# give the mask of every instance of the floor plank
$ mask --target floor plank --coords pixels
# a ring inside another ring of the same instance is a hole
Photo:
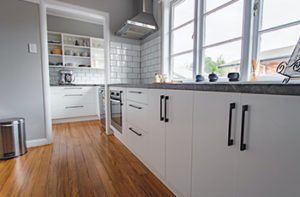
[[[127,197],[138,196],[175,196],[114,136],[107,136],[100,125],[99,121],[87,121],[83,122],[57,124],[53,125],[53,144],[47,146],[32,148],[23,156],[13,159],[5,161],[0,161],[0,196],[47,196],[51,197],[56,196],[117,196]]]

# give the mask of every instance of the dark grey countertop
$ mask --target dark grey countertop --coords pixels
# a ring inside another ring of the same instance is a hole
[[[66,87],[79,86],[104,86],[104,84],[50,84],[50,86],[62,87]]]
[[[186,90],[203,91],[227,92],[241,93],[262,94],[285,95],[289,95],[300,96],[300,84],[288,84],[268,83],[264,83],[246,82],[242,83],[240,82],[236,83],[232,82],[232,83],[227,82],[221,83],[223,82],[213,83],[204,82],[200,83],[194,83],[172,84],[109,84],[109,86],[121,87],[136,88],[164,89]]]

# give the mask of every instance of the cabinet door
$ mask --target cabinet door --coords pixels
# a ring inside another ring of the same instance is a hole
[[[193,92],[189,91],[184,91],[169,90],[165,93],[169,97],[166,103],[167,111],[166,118],[168,118],[168,122],[166,122],[166,178],[169,183],[175,188],[179,195],[186,196],[190,196],[191,180],[191,162],[192,140],[192,127],[193,105]]]
[[[145,149],[145,154],[146,160],[161,176],[165,176],[165,122],[160,119],[160,110],[162,106],[162,110],[164,105],[162,97],[165,93],[165,90],[157,90],[151,89],[149,91],[148,104],[146,116],[148,121],[143,125],[147,133],[145,143],[146,148]]]
[[[204,92],[196,92],[194,96],[193,134],[193,141],[192,186],[192,196],[196,197],[200,196],[211,197],[234,197],[234,165],[237,146],[235,134],[236,134],[237,109],[239,102],[240,94],[228,93]],[[229,145],[228,143],[228,139],[234,140]],[[231,137],[229,139],[229,128],[231,133]],[[229,127],[231,123],[231,130]],[[229,120],[231,115],[231,121]]]
[[[300,129],[299,125],[300,115],[300,96],[286,96],[256,95],[244,94],[242,97],[242,105],[248,105],[248,112],[245,112],[245,138],[246,150],[238,152],[238,173],[237,186],[238,190],[237,197],[281,197],[285,196],[292,197],[300,196],[300,159],[299,155],[300,149]]]

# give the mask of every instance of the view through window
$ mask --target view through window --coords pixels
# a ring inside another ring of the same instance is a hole
[[[206,76],[214,70],[221,78],[225,78],[229,72],[238,72],[242,71],[241,75],[246,75],[249,70],[253,69],[251,63],[248,65],[241,65],[242,53],[242,47],[248,49],[252,58],[258,62],[255,72],[258,80],[276,80],[281,79],[280,75],[276,73],[276,68],[281,61],[288,61],[291,54],[300,36],[300,0],[249,0],[252,4],[247,4],[249,1],[239,0],[173,0],[170,5],[171,9],[170,28],[170,71],[172,79],[188,80],[192,80],[196,74],[193,68],[194,51],[197,49],[194,45],[194,36],[198,36],[200,45],[199,49],[202,59],[198,58],[198,54],[196,54],[199,61],[199,65],[195,65],[200,74]],[[253,24],[250,32],[244,32],[247,35],[243,35],[243,30],[244,20],[248,18]],[[199,18],[194,19],[195,14],[195,2],[201,5],[205,5],[204,9],[199,8]],[[194,35],[194,20],[200,25],[205,24],[199,30],[198,35]],[[251,38],[247,46],[241,41],[248,39],[249,34]],[[245,9],[249,11],[248,15],[244,13]]]
[[[171,29],[171,49],[170,53],[171,73],[173,79],[188,80],[192,80],[194,75],[193,70],[193,51],[194,47],[193,43],[194,25],[194,6],[195,0],[179,0],[173,2],[172,8],[172,12]]]
[[[211,1],[206,1],[207,5],[204,15],[205,25],[203,54],[204,52],[204,73],[207,75],[212,72],[216,72],[220,77],[227,77],[228,72],[239,72],[241,55],[241,39],[242,35],[243,13],[243,0],[233,2],[232,4],[228,4],[228,6],[220,7],[223,3],[228,1],[215,0]],[[214,5],[220,5],[217,7],[211,7]]]
[[[299,13],[300,1],[298,0],[263,0],[261,6],[261,22],[259,25],[259,40],[260,40],[258,53],[259,63],[257,70],[259,80],[275,80],[282,77],[275,72],[277,67],[281,61],[288,61],[297,42],[299,38],[300,34],[300,25],[297,21],[299,22],[300,18],[300,11]]]

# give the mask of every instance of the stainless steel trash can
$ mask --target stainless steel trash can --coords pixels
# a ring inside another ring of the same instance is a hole
[[[10,159],[25,154],[27,151],[26,143],[25,128],[25,122],[24,118],[12,118],[8,119],[4,119],[0,120],[0,158],[1,160]]]

